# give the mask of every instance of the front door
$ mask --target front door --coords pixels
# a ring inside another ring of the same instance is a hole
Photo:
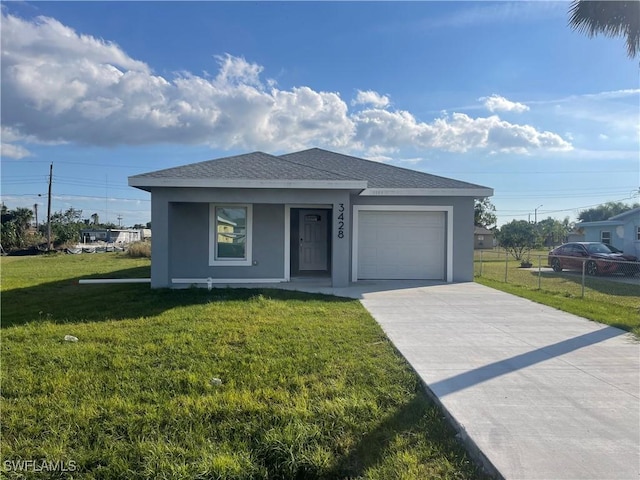
[[[327,271],[328,251],[328,210],[299,210],[299,271]]]

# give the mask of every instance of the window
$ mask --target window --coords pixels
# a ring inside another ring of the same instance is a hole
[[[210,253],[209,264],[219,266],[246,266],[251,265],[252,221],[252,205],[215,205],[211,204],[210,209]]]
[[[601,242],[606,244],[610,244],[611,242],[611,232],[609,231],[601,231]]]
[[[639,242],[640,240],[640,226],[637,227],[636,238]]]

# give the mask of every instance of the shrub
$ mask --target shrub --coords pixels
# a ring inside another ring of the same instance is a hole
[[[150,242],[141,241],[130,244],[127,250],[127,255],[132,258],[151,258],[151,246]]]

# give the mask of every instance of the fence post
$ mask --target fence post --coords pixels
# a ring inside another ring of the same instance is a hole
[[[483,269],[483,250],[480,250],[480,267],[479,276],[482,277]]]
[[[508,252],[505,248],[505,283],[508,283]]]
[[[582,270],[581,289],[581,298],[584,298],[585,286],[585,269],[586,261],[583,260],[582,265]]]
[[[538,255],[538,290],[542,289],[541,288],[541,269],[542,255]]]

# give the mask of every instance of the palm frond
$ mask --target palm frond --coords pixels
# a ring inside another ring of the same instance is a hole
[[[591,37],[600,34],[611,37],[624,36],[626,40],[627,52],[632,59],[640,52],[640,0],[621,1],[609,0],[574,0],[569,9],[569,24],[574,30],[585,33]]]

